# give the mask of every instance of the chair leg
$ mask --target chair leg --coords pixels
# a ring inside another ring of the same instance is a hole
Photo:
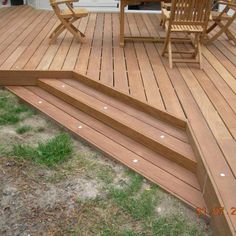
[[[164,56],[166,52],[168,45],[169,40],[170,42],[170,33],[169,30],[166,36],[165,43],[164,41],[164,46],[162,52],[162,56]]]
[[[74,37],[78,39],[78,41],[82,41],[83,34],[73,25],[73,21],[74,23],[77,19],[78,20],[78,18],[76,19],[72,19],[71,21],[69,20],[64,20],[64,24],[68,31],[70,31],[71,34],[75,36]]]
[[[195,34],[194,42],[193,47],[194,45],[194,52],[192,57],[195,58],[197,57],[198,53],[198,36],[199,35]]]
[[[57,32],[62,28],[64,27],[62,23],[60,23],[53,31],[50,35],[49,38],[51,39],[54,35],[55,33],[56,35],[56,31]]]
[[[233,41],[236,46],[236,37],[227,29],[226,28],[225,34],[227,35],[228,39]]]
[[[233,22],[236,18],[236,12],[233,14],[235,14],[233,18],[232,16],[232,19],[228,21],[225,25],[223,23],[219,22],[218,24],[222,29],[224,33],[225,33],[229,40],[232,40],[236,45],[236,39],[234,35],[230,32],[229,27]]]
[[[82,41],[82,38],[86,36],[76,28],[76,27],[72,24],[80,18],[73,18],[71,19],[61,19],[60,18],[61,22],[52,33],[49,38],[50,38],[50,44],[52,44],[63,31],[67,29],[73,36],[77,38],[78,41]]]
[[[168,47],[168,53],[169,61],[169,65],[171,69],[173,68],[173,64],[172,53],[171,38],[169,38]]]
[[[215,21],[206,31],[207,34],[211,32],[217,25],[217,23]]]
[[[160,27],[161,25],[164,30],[165,28],[166,20],[164,15],[162,15],[162,18],[160,22]]]
[[[160,22],[160,26],[163,26],[163,17]]]
[[[196,38],[197,36],[197,42],[198,56],[197,54],[198,58],[199,64],[200,65],[200,69],[203,69],[202,56],[202,45],[200,40],[201,38],[200,34],[197,34]]]
[[[232,15],[232,18],[229,20],[228,21],[226,24],[224,24],[220,21],[216,21],[214,24],[215,27],[215,25],[219,27],[220,29],[214,36],[207,41],[208,44],[211,43],[218,38],[221,34],[226,33],[227,37],[229,35],[227,35],[226,31],[230,32],[229,31],[228,29],[229,27],[233,22],[235,18],[236,20],[236,14],[235,12],[233,17]],[[207,33],[211,32],[209,30],[212,28],[210,27],[208,31],[207,29]],[[214,26],[213,30],[215,28]],[[231,35],[229,36],[230,38],[231,36]],[[236,40],[234,41],[233,39],[234,43]],[[235,38],[234,36],[233,38]]]
[[[210,44],[214,41],[223,33],[224,33],[224,29],[221,29],[221,30],[217,32],[214,36],[208,39],[207,44]]]
[[[62,24],[60,24],[52,33],[49,37],[50,39],[50,44],[53,44],[61,33],[66,29],[64,25]]]
[[[67,28],[63,22],[61,22],[55,29],[52,33],[49,38],[51,39],[50,42],[50,44],[53,44],[59,35],[66,29],[67,29]],[[73,29],[77,31],[77,30],[72,24],[78,19],[74,18],[72,20],[68,20],[69,23],[70,21],[70,24],[75,28]]]
[[[72,24],[71,25],[72,29],[77,33],[79,33],[81,37],[85,37],[85,35],[78,29]]]
[[[163,21],[162,28],[165,29],[166,19],[163,19]]]

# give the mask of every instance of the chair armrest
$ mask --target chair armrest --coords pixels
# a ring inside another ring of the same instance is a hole
[[[161,4],[162,10],[164,8],[168,10],[172,9],[171,8],[171,3],[169,3],[161,2]]]

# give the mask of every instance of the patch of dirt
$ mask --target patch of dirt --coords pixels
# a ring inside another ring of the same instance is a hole
[[[0,137],[1,143],[1,144],[7,146],[5,147],[9,147],[9,144],[14,143],[20,143],[24,142],[24,138],[16,133],[15,128],[11,126],[3,126],[5,127],[1,127]]]
[[[42,142],[51,138],[58,134],[60,131],[59,127],[50,122],[41,115],[39,114],[38,114],[23,120],[20,124],[20,126],[22,126],[26,125],[32,127],[32,130],[29,132],[24,133],[26,134],[21,135],[26,141],[27,139],[27,144],[31,145],[39,142]],[[42,132],[37,132],[37,129],[39,129],[42,128],[45,130]]]
[[[25,119],[17,125],[11,125],[1,126],[0,136],[1,144],[2,146],[3,144],[8,151],[9,149],[11,144],[21,144],[34,145],[39,142],[42,142],[49,139],[53,137],[60,132],[59,128],[55,125],[48,121],[40,115],[35,115],[33,116]],[[20,135],[16,133],[16,129],[23,126],[26,125],[32,127],[32,131]],[[41,128],[43,127],[45,131],[43,132],[34,132],[38,129]]]
[[[0,192],[1,196],[0,207],[0,235],[5,235],[9,236],[18,235],[65,235],[68,225],[76,224],[80,209],[78,202],[77,204],[78,199],[83,200],[93,199],[97,197],[101,197],[102,189],[101,184],[94,180],[78,175],[63,180],[58,183],[54,184],[35,178],[36,176],[41,177],[51,174],[49,170],[45,171],[43,168],[32,166],[28,163],[20,164],[5,158],[1,158],[0,165]]]

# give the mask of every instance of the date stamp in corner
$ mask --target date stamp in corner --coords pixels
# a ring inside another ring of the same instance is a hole
[[[196,208],[196,212],[199,217],[202,216],[208,216],[206,215],[215,216],[222,216],[224,214],[225,208],[220,206],[221,207],[215,207],[210,210],[210,212],[207,211],[206,207],[198,207]],[[229,213],[232,216],[236,216],[236,207],[231,207]]]

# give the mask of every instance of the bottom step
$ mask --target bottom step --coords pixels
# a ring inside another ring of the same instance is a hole
[[[74,134],[78,136],[101,151],[106,155],[111,157],[122,163],[158,185],[170,193],[174,195],[189,205],[194,208],[200,207],[201,208],[206,207],[198,182],[194,174],[182,167],[154,152],[141,144],[134,141],[86,114],[49,93],[35,86],[29,86],[25,87],[19,86],[9,86],[8,89],[26,102],[45,114]]]

